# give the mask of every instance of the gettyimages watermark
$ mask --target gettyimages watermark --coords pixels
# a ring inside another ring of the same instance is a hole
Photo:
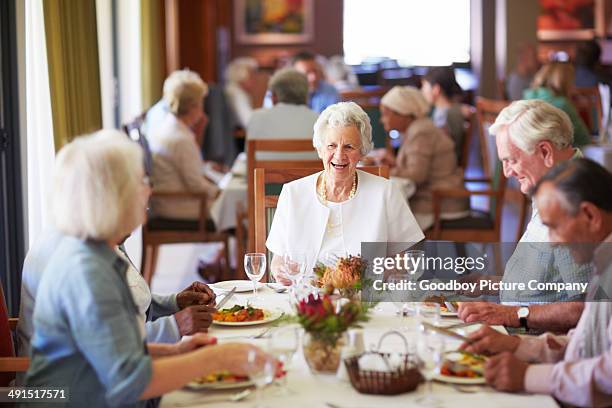
[[[365,274],[362,278],[362,301],[385,301],[402,302],[435,299],[470,301],[497,301],[505,303],[545,303],[561,301],[598,300],[604,301],[612,299],[612,279],[608,279],[608,273],[599,272],[600,276],[596,276],[593,259],[598,250],[612,251],[612,247],[604,248],[596,244],[582,245],[552,245],[548,243],[461,243],[429,241],[416,245],[409,243],[362,243],[362,256],[368,264]]]

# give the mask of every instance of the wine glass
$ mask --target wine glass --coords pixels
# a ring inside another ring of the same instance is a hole
[[[291,392],[287,387],[287,374],[294,356],[299,346],[300,330],[297,326],[286,326],[274,330],[268,340],[268,351],[282,363],[285,374],[277,384],[282,387],[280,394],[286,396],[291,394]]]
[[[275,360],[269,357],[264,359],[263,363],[259,362],[257,358],[258,354],[256,350],[249,350],[247,357],[247,370],[250,381],[252,381],[256,388],[256,399],[255,408],[266,408],[262,400],[262,391],[265,386],[273,382],[275,375]]]
[[[291,293],[294,299],[297,299],[297,288],[299,284],[304,276],[306,268],[306,254],[301,252],[291,252],[283,256],[283,263],[281,267],[281,275],[291,282]]]
[[[424,395],[417,399],[417,402],[426,406],[437,406],[441,402],[432,394],[432,380],[434,376],[440,372],[441,367],[444,355],[445,347],[444,338],[439,334],[431,330],[423,329],[418,337],[417,346],[417,365],[420,372],[426,382],[426,390]]]
[[[406,264],[407,266],[406,271],[411,277],[410,279],[415,282],[419,280],[424,273],[425,265],[425,251],[421,250],[409,250],[405,252]]]
[[[244,266],[245,272],[248,278],[252,281],[253,285],[253,299],[257,299],[257,283],[261,280],[264,275],[266,271],[266,255],[262,253],[247,253],[244,257]]]
[[[439,325],[440,319],[440,304],[433,302],[419,302],[417,310],[417,316],[421,322],[426,322],[435,325]]]

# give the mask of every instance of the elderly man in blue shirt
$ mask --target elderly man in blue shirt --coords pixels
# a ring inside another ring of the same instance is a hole
[[[313,54],[306,52],[302,52],[295,55],[293,59],[293,68],[307,76],[309,87],[309,107],[313,110],[319,113],[329,106],[334,104],[340,101],[340,97],[335,87],[327,82],[323,79],[323,70]]]

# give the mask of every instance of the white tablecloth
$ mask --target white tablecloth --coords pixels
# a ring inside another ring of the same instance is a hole
[[[216,228],[221,231],[236,227],[236,208],[240,202],[246,211],[247,205],[247,181],[245,177],[231,174],[229,181],[223,188],[222,192],[213,204],[210,211],[211,217],[215,223]]]
[[[297,352],[289,369],[288,388],[296,393],[289,396],[278,396],[274,389],[266,389],[264,395],[264,404],[271,408],[324,408],[327,401],[344,408],[395,407],[417,407],[416,399],[423,394],[423,386],[414,392],[393,396],[377,396],[360,394],[346,381],[341,380],[332,375],[315,375],[311,374],[301,353]],[[471,408],[482,407],[517,407],[526,408],[530,407],[545,408],[558,406],[550,396],[505,394],[497,392],[486,386],[480,387],[478,393],[461,393],[452,386],[434,382],[433,392],[442,402],[441,407],[467,407]],[[364,342],[367,349],[376,344],[383,333],[393,329],[398,330],[402,325],[402,319],[395,315],[396,307],[390,304],[380,304],[381,311],[373,311],[371,320],[364,325]],[[211,335],[218,337],[219,341],[243,341],[258,342],[265,347],[266,340],[249,340],[244,337],[261,333],[265,326],[235,327],[221,327],[213,325],[209,331]],[[168,394],[162,399],[161,407],[171,408],[175,404],[203,398],[208,396],[231,395],[237,391],[198,391],[180,390]],[[267,288],[259,291],[267,307],[277,307],[289,311],[289,298],[287,294],[278,295]],[[230,406],[238,408],[254,406],[254,392],[247,399],[237,402],[201,403],[202,407],[215,407]],[[399,350],[401,342],[398,338],[389,337],[382,348]],[[250,294],[236,294],[235,303],[245,303]],[[447,350],[458,346],[458,342],[451,341],[447,345]]]

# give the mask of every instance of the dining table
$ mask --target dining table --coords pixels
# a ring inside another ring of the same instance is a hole
[[[281,394],[277,385],[268,385],[263,391],[263,405],[272,408],[315,408],[319,407],[336,408],[370,408],[377,407],[392,408],[420,407],[418,400],[423,394],[426,387],[422,384],[414,391],[392,396],[361,394],[352,387],[345,370],[335,374],[314,374],[309,368],[299,346],[291,362],[287,367],[286,384],[288,395]],[[439,403],[436,407],[467,407],[471,408],[484,407],[529,407],[546,408],[559,406],[551,396],[506,393],[497,391],[486,385],[457,385],[434,381],[433,392]],[[391,302],[383,302],[370,309],[370,319],[359,329],[366,350],[377,350],[385,352],[401,352],[405,346],[401,336],[387,335],[378,349],[381,337],[392,331],[401,332],[408,342],[414,342],[416,334],[410,327],[410,318],[400,314],[398,305]],[[185,388],[166,394],[161,401],[161,407],[252,407],[255,403],[254,392],[242,394],[248,396],[238,401],[231,401],[241,390],[195,390]],[[274,333],[275,325],[287,324],[270,322],[265,324],[230,327],[213,324],[209,329],[209,335],[216,337],[219,343],[232,342],[248,342],[266,349],[269,336]],[[277,289],[261,283],[257,295],[257,306],[277,311],[287,315],[293,314],[292,297],[288,292],[278,293]],[[235,304],[247,305],[253,295],[250,291],[235,294],[225,307]],[[448,337],[445,342],[447,351],[456,349],[462,341]],[[444,326],[461,322],[455,317],[441,317],[440,325]],[[220,298],[227,291],[211,286]],[[464,330],[468,332],[477,329],[476,325]],[[499,331],[504,331],[503,327],[496,327]]]

